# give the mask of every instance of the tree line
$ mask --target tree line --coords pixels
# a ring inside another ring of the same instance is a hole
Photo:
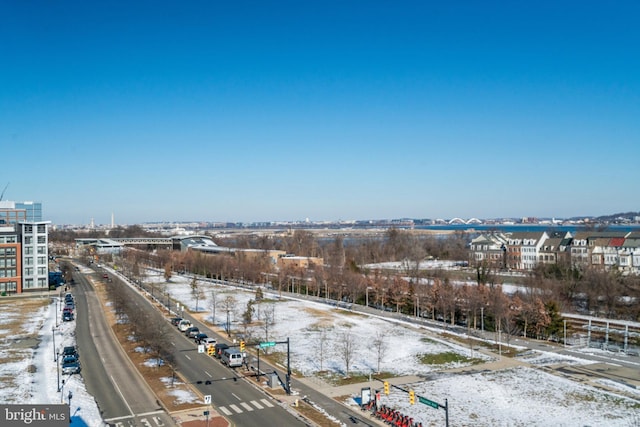
[[[193,251],[177,252],[167,250],[149,251],[127,250],[125,257],[131,265],[143,264],[170,271],[188,272],[219,279],[241,281],[269,286],[277,290],[317,296],[346,303],[365,304],[387,310],[475,328],[539,338],[557,337],[562,329],[561,312],[566,311],[634,321],[640,320],[640,277],[626,276],[615,270],[607,271],[561,264],[539,266],[521,277],[505,276],[488,264],[480,263],[461,270],[425,270],[420,268],[420,262],[431,258],[467,262],[470,236],[462,231],[443,236],[418,234],[412,231],[391,228],[380,236],[357,238],[319,238],[311,231],[297,230],[285,236],[243,235],[215,240],[220,246],[251,249],[280,250],[297,255],[323,258],[323,264],[305,268],[293,267],[275,268],[267,254],[249,257],[237,251],[235,255],[226,254],[208,255]],[[394,260],[400,263],[401,269],[385,269],[368,265]],[[516,289],[504,292],[506,282]]]

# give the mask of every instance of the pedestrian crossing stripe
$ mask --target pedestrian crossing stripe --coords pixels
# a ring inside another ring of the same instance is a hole
[[[275,406],[269,400],[265,399],[261,399],[260,401],[254,400],[248,402],[240,402],[239,405],[243,407],[241,408],[234,404],[232,404],[225,406],[221,406],[218,408],[220,412],[224,413],[224,415],[229,416],[242,413],[244,412],[242,408],[249,412],[255,409],[250,405],[252,405],[257,409],[263,409],[266,407],[270,408]]]

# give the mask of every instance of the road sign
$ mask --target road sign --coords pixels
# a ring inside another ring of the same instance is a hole
[[[205,346],[203,345],[198,345],[198,353],[204,353],[205,351]]]
[[[436,409],[440,408],[438,403],[427,399],[421,396],[418,396],[418,401],[421,403]]]
[[[258,345],[262,348],[275,346],[276,343],[274,342],[262,342]]]
[[[204,404],[211,404],[211,395],[204,395]]]

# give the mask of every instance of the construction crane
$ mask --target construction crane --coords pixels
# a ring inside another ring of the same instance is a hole
[[[10,182],[8,182],[4,188],[1,194],[0,195],[0,201],[2,201],[4,194]]]

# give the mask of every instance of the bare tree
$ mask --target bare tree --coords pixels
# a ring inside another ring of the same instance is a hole
[[[200,285],[195,275],[194,276],[190,284],[192,294],[196,301],[195,310],[197,312],[198,312],[199,306],[198,304],[200,299],[204,296]]]
[[[315,341],[315,346],[317,357],[319,364],[319,369],[322,373],[324,364],[324,360],[327,354],[327,345],[329,338],[329,327],[321,327],[319,331],[318,335]]]
[[[167,262],[164,266],[164,277],[167,282],[170,281],[170,280],[172,276],[172,271],[170,262]]]
[[[347,330],[341,334],[337,339],[336,345],[337,357],[341,358],[345,365],[345,377],[348,378],[350,377],[350,368],[353,361],[356,355],[356,347],[355,336],[350,332],[352,331]]]
[[[261,315],[262,325],[264,333],[265,341],[269,341],[269,335],[271,327],[275,325],[275,304],[269,302],[261,311]]]
[[[376,356],[376,360],[377,374],[380,374],[380,366],[388,348],[388,343],[385,338],[387,334],[381,331],[377,331],[374,339],[372,343]]]
[[[234,296],[228,294],[222,302],[223,307],[222,307],[226,314],[225,330],[226,330],[228,337],[231,333],[231,324],[230,326],[232,316],[235,312],[237,301]]]

